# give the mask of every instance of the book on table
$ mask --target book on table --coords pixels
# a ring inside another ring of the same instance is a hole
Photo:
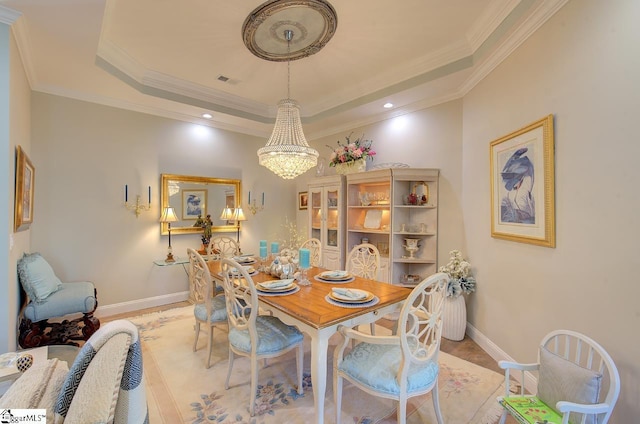
[[[562,424],[562,415],[561,415],[538,398],[534,396],[510,396],[502,399],[502,405],[511,412],[513,417],[522,424]]]

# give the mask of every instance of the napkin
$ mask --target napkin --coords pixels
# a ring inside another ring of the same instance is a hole
[[[320,275],[323,277],[334,278],[340,278],[348,276],[348,272],[344,270],[336,270],[334,271],[330,271],[324,272]]]
[[[294,280],[295,279],[286,279],[282,280],[278,280],[266,282],[259,283],[260,286],[264,288],[270,289],[274,289],[284,287],[291,285]]]
[[[237,256],[233,258],[236,262],[240,263],[251,262],[255,259],[254,258],[250,256]]]
[[[243,266],[243,269],[249,274],[251,274],[255,272],[255,271],[254,267],[250,266]],[[234,268],[232,268],[231,271],[232,274],[240,274],[240,272],[238,269]]]
[[[332,292],[337,295],[350,298],[351,299],[358,300],[363,299],[367,297],[367,294],[363,292],[357,292],[350,290],[352,289],[336,288],[332,288]]]

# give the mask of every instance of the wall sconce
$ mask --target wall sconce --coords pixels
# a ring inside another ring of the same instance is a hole
[[[129,204],[128,199],[128,185],[125,185],[125,202],[124,204],[126,209],[129,210],[134,211],[137,219],[142,211],[149,211],[151,208],[151,186],[148,187],[148,205],[141,204],[141,196],[139,195],[136,196],[136,204]]]
[[[173,207],[165,207],[162,212],[162,214],[159,220],[162,223],[166,222],[168,226],[168,241],[169,241],[167,258],[165,260],[166,263],[172,262],[176,262],[172,254],[171,239],[171,222],[177,222],[178,220]]]
[[[261,206],[257,206],[255,197],[252,204],[251,199],[251,193],[249,190],[248,197],[248,202],[247,207],[250,212],[254,215],[258,212],[263,210],[264,209],[265,201],[265,195],[263,191],[262,195],[262,201]]]

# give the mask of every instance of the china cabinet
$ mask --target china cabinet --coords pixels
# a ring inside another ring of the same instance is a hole
[[[345,184],[345,177],[341,175],[328,176],[315,178],[308,186],[309,237],[320,239],[322,246],[322,254],[321,267],[329,269],[344,269],[345,252],[343,248],[344,244],[345,224],[345,204],[344,200]]]
[[[437,270],[438,189],[439,169],[406,168],[391,168],[371,171],[347,175],[347,210],[346,251],[365,240],[377,246],[381,254],[384,266],[381,266],[379,280],[399,285],[414,286]]]

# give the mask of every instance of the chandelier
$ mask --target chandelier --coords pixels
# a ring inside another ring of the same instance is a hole
[[[337,26],[337,17],[334,9],[329,3],[323,0],[272,0],[261,5],[250,14],[243,26],[243,39],[248,49],[256,56],[271,61],[287,61],[287,98],[279,101],[274,129],[265,147],[258,150],[259,163],[284,179],[292,179],[317,165],[318,152],[309,146],[303,132],[298,103],[290,97],[290,59],[299,59],[317,53],[329,40],[333,35]],[[292,42],[296,42],[296,49],[292,52]],[[282,49],[286,41],[286,52]]]

